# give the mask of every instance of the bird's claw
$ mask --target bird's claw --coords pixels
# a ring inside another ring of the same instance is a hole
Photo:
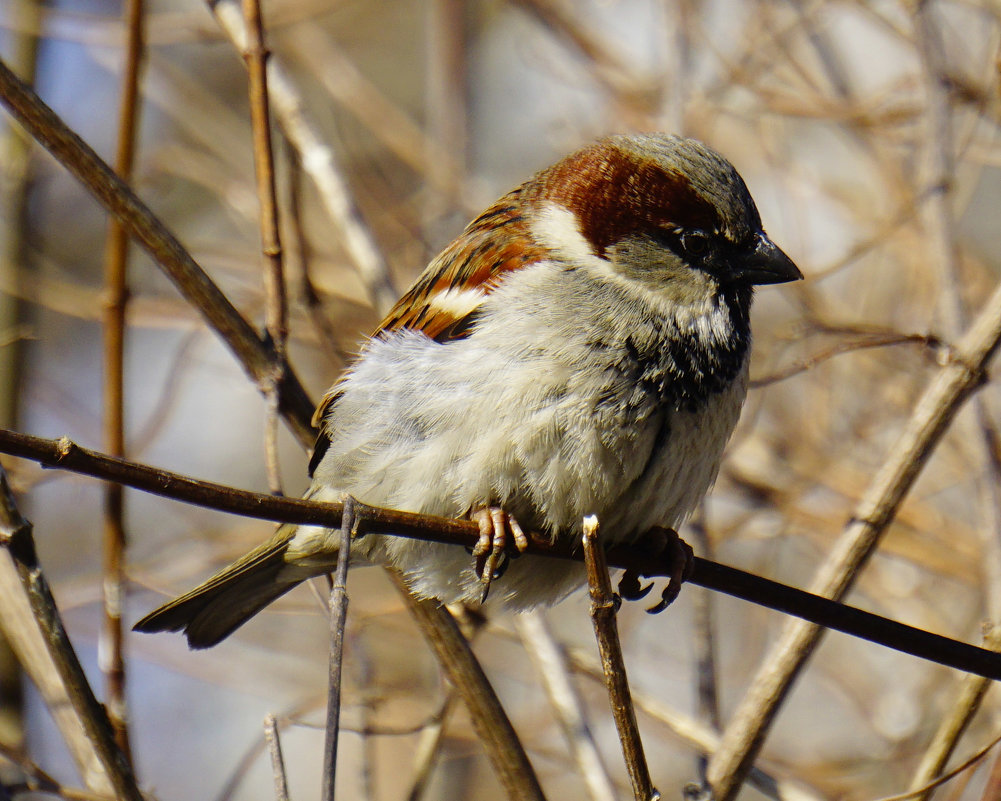
[[[661,544],[660,553],[670,564],[668,583],[662,592],[661,600],[645,611],[651,614],[660,613],[676,600],[680,592],[682,583],[691,577],[695,561],[694,552],[691,546],[678,535],[675,530],[658,527],[649,532],[648,536],[660,538]]]
[[[619,581],[618,586],[618,593],[623,600],[634,601],[640,600],[647,596],[654,585],[652,581],[643,588],[640,584],[640,572],[634,569],[626,569]]]
[[[645,534],[637,545],[649,551],[651,558],[668,562],[669,568],[667,575],[669,580],[661,595],[661,599],[646,611],[652,614],[659,613],[668,607],[679,595],[682,583],[691,577],[694,561],[694,551],[673,529],[655,527]],[[631,601],[641,600],[649,594],[654,585],[653,581],[641,587],[640,579],[643,573],[635,568],[630,568],[625,570],[618,584],[618,593],[623,599]]]
[[[470,517],[479,524],[479,538],[471,553],[475,559],[475,571],[483,587],[481,603],[486,600],[492,581],[500,577],[507,568],[509,555],[518,556],[528,548],[528,539],[518,522],[500,507],[484,507],[473,512]],[[513,554],[509,554],[509,547],[512,543],[515,550]]]

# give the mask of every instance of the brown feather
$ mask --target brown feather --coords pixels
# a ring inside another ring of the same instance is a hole
[[[158,608],[135,624],[133,630],[142,632],[185,631],[190,648],[206,648],[218,643],[268,604],[294,587],[302,577],[282,582],[279,575],[285,566],[285,553],[296,529],[295,525],[282,525],[270,540],[259,546],[194,589]]]

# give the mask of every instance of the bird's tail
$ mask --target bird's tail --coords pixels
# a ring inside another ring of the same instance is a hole
[[[161,606],[135,624],[133,630],[143,632],[184,631],[191,649],[201,649],[215,645],[273,601],[290,590],[307,576],[304,572],[287,569],[286,552],[297,527],[293,524],[279,526],[275,536],[189,592]]]

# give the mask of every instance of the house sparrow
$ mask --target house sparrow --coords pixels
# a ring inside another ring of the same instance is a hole
[[[713,483],[745,397],[750,343],[749,315],[754,285],[787,282],[803,277],[792,261],[767,237],[745,183],[728,161],[698,141],[661,134],[610,137],[570,155],[509,192],[474,220],[428,267],[392,310],[316,411],[321,432],[310,465],[309,499],[338,502],[349,494],[367,504],[435,515],[476,518],[482,530],[475,561],[460,547],[368,533],[353,543],[351,557],[397,567],[415,593],[447,602],[479,602],[490,585],[490,603],[520,609],[555,602],[584,581],[581,564],[530,556],[510,561],[500,576],[500,553],[525,548],[524,530],[578,540],[584,516],[597,514],[605,544],[633,542],[653,528],[677,525]],[[192,648],[211,647],[276,598],[308,578],[333,570],[339,533],[315,527],[282,525],[274,537],[197,588],[148,615],[134,627],[140,631],[184,630]]]

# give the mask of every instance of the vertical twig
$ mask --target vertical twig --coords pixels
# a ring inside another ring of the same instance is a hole
[[[126,676],[123,648],[122,616],[125,592],[125,570],[124,487],[115,483],[107,483],[104,488],[103,623],[99,648],[101,667],[105,680],[106,705],[116,739],[123,752],[131,760],[125,690]],[[104,356],[104,435],[107,452],[116,457],[125,457],[124,404],[124,354],[129,236],[120,220],[113,216],[109,220],[105,253]],[[139,83],[144,47],[144,0],[130,0],[126,5],[126,44],[118,125],[115,171],[126,183],[131,181],[138,133]]]
[[[267,83],[267,62],[270,55],[264,44],[263,24],[259,0],[243,0],[243,11],[246,22],[247,40],[243,55],[249,75],[250,108],[253,134],[255,170],[260,214],[262,249],[265,259],[266,333],[275,354],[273,375],[266,384],[267,417],[265,432],[265,449],[268,478],[271,491],[276,494],[282,494],[277,442],[278,426],[278,389],[281,378],[288,334],[288,310],[277,206],[273,150],[270,129],[270,106]]]
[[[607,801],[616,797],[615,788],[607,772],[585,715],[583,700],[571,681],[567,658],[560,644],[556,641],[544,613],[540,609],[515,616],[514,623],[520,638],[541,677],[552,706],[576,764],[593,801]]]
[[[348,602],[346,591],[346,581],[350,555],[350,542],[352,531],[355,526],[354,511],[354,501],[349,495],[344,502],[336,573],[330,595],[330,625],[331,637],[325,746],[322,796],[325,801],[335,801],[336,761],[339,727],[340,697],[344,633]]]
[[[427,178],[432,187],[446,187],[448,192],[440,193],[430,192],[423,210],[424,216],[425,240],[431,243],[440,243],[443,234],[461,227],[462,221],[454,219],[456,211],[462,211],[462,190],[467,162],[468,138],[466,127],[469,117],[467,106],[468,86],[466,3],[461,0],[433,0],[427,4],[426,133]]]
[[[271,760],[275,790],[276,801],[289,801],[289,796],[286,770],[281,747],[277,722],[275,716],[269,713],[264,719],[264,734]]]
[[[605,556],[598,539],[598,519],[592,515],[583,520],[583,546],[590,598],[590,612],[602,662],[602,666],[614,720],[619,734],[627,769],[636,801],[648,801],[661,798],[659,792],[653,787],[640,737],[619,640],[616,620],[617,602],[613,595]]]
[[[286,135],[298,151],[302,165],[312,178],[345,252],[355,265],[368,293],[373,306],[380,315],[386,312],[395,302],[399,295],[393,284],[389,269],[372,235],[354,204],[347,184],[333,152],[321,136],[292,80],[280,63],[272,59],[268,65],[270,92],[269,99],[274,103],[276,115]],[[226,33],[239,49],[244,49],[248,34],[236,0],[207,0],[207,4]],[[299,36],[312,30],[307,26]]]

